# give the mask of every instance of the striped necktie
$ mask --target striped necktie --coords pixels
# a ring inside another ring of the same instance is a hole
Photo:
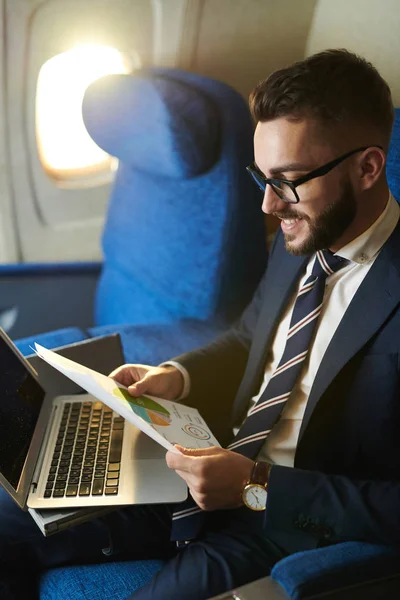
[[[322,307],[326,278],[347,264],[347,260],[333,254],[327,250],[316,252],[316,257],[311,274],[304,283],[298,293],[293,310],[284,351],[281,359],[270,379],[265,390],[249,413],[233,441],[227,448],[251,458],[255,458],[273,427],[278,420],[306,360],[311,342]],[[202,512],[195,504],[192,499],[188,499],[173,516],[172,539],[192,539],[202,526]]]

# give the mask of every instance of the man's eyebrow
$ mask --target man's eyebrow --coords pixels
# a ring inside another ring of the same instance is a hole
[[[282,173],[295,172],[308,172],[312,171],[314,167],[305,165],[301,163],[289,163],[270,169],[270,176],[277,175]],[[259,167],[255,161],[254,163],[257,169],[262,173],[263,172]]]

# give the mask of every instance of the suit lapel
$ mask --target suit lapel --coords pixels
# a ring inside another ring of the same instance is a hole
[[[371,338],[379,329],[400,301],[400,277],[397,265],[400,265],[400,228],[397,228],[383,248],[355,295],[337,329],[325,353],[310,393],[299,436],[300,441],[309,421],[311,415],[318,401],[336,376],[345,365]]]

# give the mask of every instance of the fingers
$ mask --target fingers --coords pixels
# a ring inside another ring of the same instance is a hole
[[[109,377],[127,387],[139,380],[149,367],[142,365],[130,364],[126,364],[119,367],[110,373]]]
[[[179,445],[180,444],[175,444],[175,447],[183,454],[187,456],[194,456],[192,457],[201,456],[207,456],[216,454],[220,452],[221,448],[214,446],[206,448],[185,448]]]
[[[178,454],[171,451],[166,452],[166,460],[168,467],[172,469],[186,472],[190,472],[191,466],[191,460],[187,457],[182,454]]]
[[[221,452],[222,449],[218,447],[202,448],[197,449],[195,448],[185,448],[175,443],[175,448],[179,449],[180,454],[168,451],[166,455],[167,466],[176,470],[181,470],[187,472],[192,472],[195,464],[197,464],[197,459],[203,457],[215,455]]]
[[[112,371],[109,376],[115,380],[128,388],[129,393],[133,396],[138,396],[146,394],[171,400],[177,398],[181,395],[184,383],[182,374],[179,370],[171,366],[163,367],[153,367],[146,365],[130,364],[126,364]]]
[[[147,392],[152,393],[156,389],[152,390],[152,381],[155,377],[148,371],[142,378],[129,385],[128,388],[129,393],[134,396],[139,396],[144,394]]]
[[[199,449],[185,448],[175,443],[175,447],[179,450],[180,454],[168,451],[166,455],[166,460],[168,467],[188,473],[196,472],[196,476],[198,476],[198,472],[201,468],[201,466],[207,464],[203,461],[198,462],[201,457],[213,456],[221,452],[222,449],[218,447],[214,447]]]

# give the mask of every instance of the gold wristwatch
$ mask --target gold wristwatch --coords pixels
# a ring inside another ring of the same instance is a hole
[[[268,481],[271,465],[265,462],[257,461],[254,465],[250,478],[243,490],[242,495],[242,499],[245,505],[252,510],[257,511],[262,511],[266,509],[267,493]]]

